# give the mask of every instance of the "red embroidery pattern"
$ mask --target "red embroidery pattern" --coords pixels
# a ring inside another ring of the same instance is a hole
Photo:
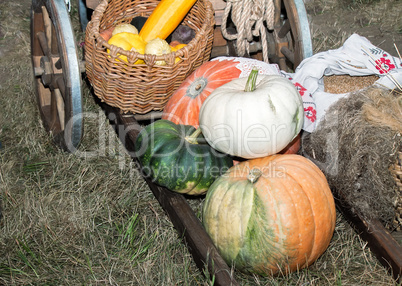
[[[391,70],[395,68],[395,65],[391,63],[390,59],[381,58],[375,61],[376,67],[375,65],[376,69],[381,73],[379,74],[385,74],[389,72]]]
[[[305,115],[311,122],[315,122],[316,120],[316,111],[312,106],[308,106],[310,107],[304,108],[305,114]]]
[[[303,96],[305,92],[307,89],[303,87],[300,83],[297,82],[294,84],[298,91],[301,97],[302,96]]]

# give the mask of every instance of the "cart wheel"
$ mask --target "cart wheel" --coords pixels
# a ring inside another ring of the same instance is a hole
[[[271,61],[277,63],[282,70],[294,70],[300,63],[304,59],[312,56],[313,54],[311,38],[308,20],[303,0],[275,0],[275,11],[281,11],[281,13],[275,13],[275,27],[273,33],[269,33],[270,55],[272,55]]]
[[[71,152],[75,151],[81,141],[82,133],[82,106],[81,77],[80,66],[73,32],[67,8],[64,0],[32,0],[31,15],[31,52],[34,75],[34,83],[36,95],[40,113],[45,129],[53,138],[56,145],[67,151]]]

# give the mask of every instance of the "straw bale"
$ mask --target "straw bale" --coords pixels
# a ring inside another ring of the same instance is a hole
[[[312,159],[323,171],[326,175],[331,188],[344,196],[348,203],[352,205],[354,211],[358,212],[368,219],[377,218],[389,227],[397,227],[392,225],[395,214],[395,202],[399,200],[401,195],[390,169],[395,163],[402,149],[402,93],[372,86],[355,92],[333,104],[328,110],[324,118],[318,125],[314,132],[303,134],[302,153],[307,157]]]

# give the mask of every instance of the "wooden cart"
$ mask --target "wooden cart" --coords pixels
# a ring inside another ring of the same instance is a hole
[[[82,89],[81,74],[85,72],[85,63],[78,57],[77,46],[65,0],[32,0],[31,17],[31,53],[37,102],[46,131],[53,136],[55,144],[65,150],[75,150],[79,145],[83,135]],[[221,257],[196,216],[182,195],[174,193],[147,181],[150,188],[170,218],[181,237],[183,237],[197,265],[201,271],[207,266],[208,272],[215,276],[216,285],[237,285],[228,266]],[[275,10],[275,29],[269,32],[268,42],[270,61],[279,65],[281,69],[294,68],[304,59],[312,55],[312,45],[308,22],[303,0],[274,0]],[[366,241],[381,263],[391,271],[397,280],[402,272],[402,248],[380,223],[375,221],[367,222],[359,215],[352,212],[342,197],[337,197],[339,208]],[[139,129],[139,123],[144,117],[143,115],[123,114],[116,108],[103,104],[106,114],[114,114],[112,124],[124,126],[124,130],[120,129],[119,137],[128,150],[132,150]],[[214,40],[211,57],[226,55],[236,56],[236,48],[233,42],[227,41],[222,35],[220,28],[222,18],[226,4],[223,0],[212,1],[215,12],[215,21]],[[100,0],[77,0],[81,27],[85,28],[91,13],[98,4]],[[254,57],[258,58],[261,43],[255,43]]]
[[[67,6],[63,0],[32,0],[31,30],[32,58],[39,109],[46,129],[52,133],[56,144],[65,149],[73,149],[77,148],[83,135],[81,73],[85,72],[84,62],[79,58]],[[305,8],[302,0],[274,0],[278,11],[276,29],[270,33],[272,39],[271,54],[272,58],[284,69],[287,61],[295,68],[303,59],[312,55],[312,45]],[[225,3],[221,0],[214,0],[214,4],[217,25],[215,31],[213,56],[227,55],[236,56],[236,51],[232,49],[233,45],[225,40],[219,32],[221,20]],[[79,0],[79,11],[81,26],[85,28],[89,15],[88,10],[95,9],[100,0],[87,0],[87,6],[84,6],[83,0]]]

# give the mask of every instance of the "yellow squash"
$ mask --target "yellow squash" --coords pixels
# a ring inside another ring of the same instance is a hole
[[[178,44],[174,46],[169,46],[171,47],[171,51],[173,52],[177,51],[182,48],[188,45],[184,44]],[[180,60],[180,58],[178,57],[175,58],[175,63],[179,62]]]
[[[108,42],[109,44],[117,46],[125,50],[130,51],[135,51],[141,54],[144,54],[145,50],[146,43],[143,40],[138,34],[135,34],[127,32],[122,32],[117,34],[116,34],[111,37]],[[124,61],[127,62],[127,57],[123,55],[120,55],[119,58]],[[145,62],[142,60],[137,60],[134,64],[140,64]]]
[[[144,41],[148,42],[149,41],[156,38],[166,39],[177,27],[192,7],[197,0],[161,0],[157,6],[149,17],[140,31],[140,34]]]

